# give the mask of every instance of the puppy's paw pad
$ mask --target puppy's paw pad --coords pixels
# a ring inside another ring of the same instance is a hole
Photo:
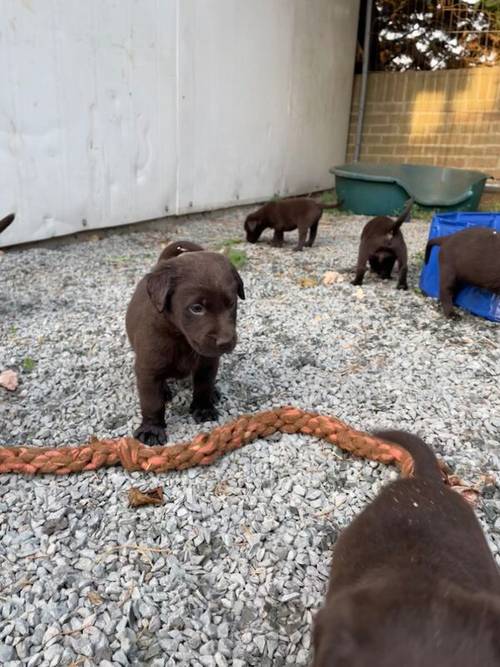
[[[148,425],[141,425],[134,433],[134,438],[146,445],[150,446],[163,445],[168,441],[167,434],[164,427]]]
[[[190,411],[196,423],[201,423],[213,421],[217,421],[219,414],[215,407],[191,407]]]

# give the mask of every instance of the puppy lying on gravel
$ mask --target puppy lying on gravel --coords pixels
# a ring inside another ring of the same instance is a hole
[[[448,236],[435,238],[427,243],[425,254],[425,263],[429,259],[432,247],[440,246],[439,258],[440,274],[440,300],[445,316],[449,317],[453,315],[453,298],[460,285],[468,284],[500,294],[500,236],[494,229],[477,227],[463,230]]]
[[[298,229],[299,239],[294,251],[302,251],[305,244],[308,248],[312,246],[317,234],[318,225],[324,209],[338,208],[341,204],[329,205],[322,204],[308,198],[293,198],[269,202],[253,213],[247,216],[244,226],[248,243],[256,243],[265,229],[269,228],[274,230],[272,245],[276,247],[282,247],[284,239],[284,233]],[[310,236],[306,242],[307,232]]]
[[[412,454],[415,464],[415,476],[390,483],[340,536],[334,548],[329,588],[325,605],[317,615],[314,631],[315,667],[492,667],[500,665],[500,574],[473,510],[461,496],[444,485],[435,455],[418,437],[402,432],[390,431],[375,434],[380,438],[399,444]]]
[[[168,439],[165,430],[165,407],[171,396],[166,380],[170,378],[181,378],[193,375],[193,397],[190,410],[197,422],[216,419],[218,415],[215,405],[218,396],[215,384],[220,355],[233,351],[237,341],[236,330],[237,298],[245,299],[243,282],[239,274],[226,257],[218,253],[205,251],[195,244],[187,242],[171,243],[164,249],[157,265],[139,283],[133,295],[126,314],[127,333],[135,354],[135,371],[143,421],[133,435],[147,445],[163,444]]]
[[[412,198],[396,221],[386,216],[378,216],[369,221],[364,227],[361,236],[357,264],[356,274],[352,285],[362,285],[367,262],[369,262],[371,269],[383,279],[390,279],[395,262],[398,261],[399,277],[396,289],[407,289],[407,248],[400,227],[407,220],[413,204]]]
[[[15,218],[15,215],[16,214],[12,213],[0,220],[0,233],[1,233],[13,222]]]

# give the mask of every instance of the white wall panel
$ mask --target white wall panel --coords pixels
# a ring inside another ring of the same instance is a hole
[[[331,185],[328,167],[344,159],[351,92],[358,0],[40,0],[0,0],[0,217],[12,210],[18,212],[16,222],[0,236],[0,246],[159,217],[167,212],[177,213],[258,200],[279,193],[297,193]]]
[[[281,0],[254,0],[250,2],[182,0],[180,16],[180,115],[181,125],[179,151],[180,173],[179,208],[186,211],[192,201],[195,208],[217,206],[236,200],[247,201],[271,194],[280,187],[286,148],[294,8],[295,3]]]
[[[1,245],[51,237],[85,229],[116,225],[163,215],[167,205],[175,206],[176,188],[176,0],[0,0],[0,215],[15,210],[18,218],[0,237]]]

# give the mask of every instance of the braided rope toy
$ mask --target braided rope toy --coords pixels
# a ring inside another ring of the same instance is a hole
[[[385,442],[369,434],[355,430],[336,418],[317,414],[292,407],[284,407],[279,409],[241,416],[232,422],[196,436],[189,442],[166,446],[147,446],[130,437],[96,440],[84,445],[69,447],[54,447],[12,446],[0,447],[0,473],[39,474],[51,473],[60,475],[84,471],[92,471],[103,467],[120,465],[128,471],[165,472],[171,470],[181,470],[200,465],[209,465],[226,453],[237,449],[259,438],[265,438],[277,432],[290,433],[299,433],[320,438],[354,455],[387,464],[394,464],[398,466],[403,476],[411,476],[413,469],[413,459],[408,452],[396,444]]]

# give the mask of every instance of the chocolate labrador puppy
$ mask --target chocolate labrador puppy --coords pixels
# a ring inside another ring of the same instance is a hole
[[[322,204],[308,198],[291,198],[270,202],[266,204],[253,213],[247,216],[244,226],[248,243],[256,243],[265,229],[270,228],[274,230],[272,245],[276,247],[282,247],[284,239],[284,232],[292,231],[298,229],[299,236],[297,245],[293,250],[301,252],[305,244],[308,248],[312,246],[317,234],[318,225],[324,209],[338,208],[341,204],[330,205]],[[307,232],[310,236],[306,242]]]
[[[16,214],[12,213],[0,220],[0,233],[1,233],[13,222],[15,218],[15,215]]]
[[[403,432],[390,431],[375,433],[379,438],[402,445],[414,458],[414,477],[398,480],[389,484],[341,534],[334,548],[329,587],[325,604],[316,617],[314,631],[314,667],[490,667],[500,666],[500,574],[474,512],[463,498],[444,484],[434,453],[417,437]]]
[[[369,262],[371,269],[383,279],[390,279],[395,262],[398,261],[399,277],[396,289],[407,289],[407,248],[400,227],[407,220],[414,201],[410,199],[400,216],[395,220],[386,216],[378,216],[369,221],[364,227],[361,236],[357,264],[356,274],[352,284],[361,286],[366,269],[366,263]]]
[[[193,375],[193,397],[190,410],[197,422],[216,419],[218,415],[215,405],[218,395],[215,385],[220,356],[233,350],[237,341],[236,328],[237,298],[245,299],[243,280],[228,259],[220,253],[205,251],[195,244],[180,242],[165,247],[157,265],[139,282],[128,307],[126,318],[127,333],[135,354],[135,371],[143,421],[133,435],[147,445],[163,444],[168,439],[165,430],[165,406],[172,396],[166,382],[168,378],[181,378]]]
[[[439,246],[440,288],[440,300],[445,316],[450,318],[453,314],[453,298],[460,285],[468,284],[489,290],[494,293],[500,294],[500,236],[494,229],[477,227],[462,230],[448,236],[434,238],[427,243],[425,254],[425,264],[430,256],[432,247]]]

